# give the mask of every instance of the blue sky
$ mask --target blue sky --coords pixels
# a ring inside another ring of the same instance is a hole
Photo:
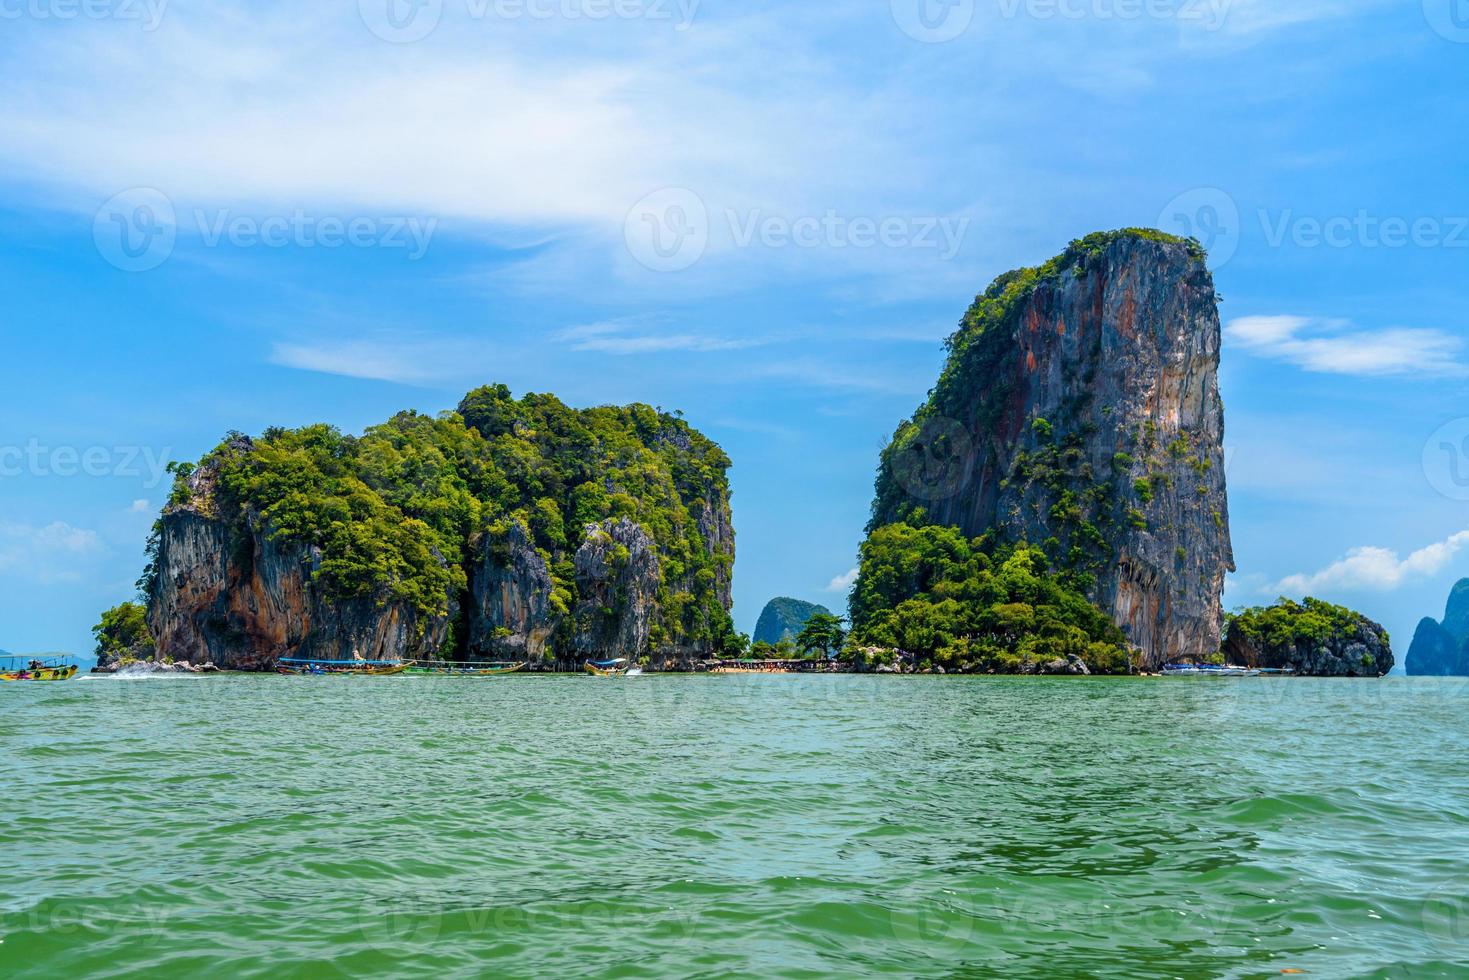
[[[1239,570],[1225,598],[1231,606],[1308,592],[1352,605],[1389,626],[1401,657],[1418,617],[1439,613],[1451,582],[1469,572],[1469,357],[1463,348],[1469,292],[1469,5],[1462,0],[1296,0],[881,0],[795,4],[740,0],[369,0],[311,5],[140,0],[20,0],[0,7],[0,316],[7,355],[0,363],[0,648],[87,651],[97,611],[131,595],[147,530],[166,492],[161,462],[199,457],[227,432],[326,420],[353,431],[407,407],[437,412],[482,382],[556,393],[574,405],[638,400],[681,410],[732,455],[738,542],[735,619],[748,631],[767,598],[785,593],[837,606],[866,520],[878,447],[936,377],[946,336],[974,295],[1003,270],[1044,260],[1087,231],[1139,224],[1198,233],[1212,245],[1223,308],[1231,512]]]

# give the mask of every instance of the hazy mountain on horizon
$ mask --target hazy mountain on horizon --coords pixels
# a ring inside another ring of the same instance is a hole
[[[825,606],[788,597],[778,597],[767,603],[759,618],[753,638],[753,642],[764,642],[774,645],[785,639],[794,639],[815,614],[830,614],[830,610]]]
[[[1442,622],[1426,617],[1419,623],[1406,657],[1405,668],[1409,676],[1469,676],[1469,578],[1459,580],[1450,592]]]

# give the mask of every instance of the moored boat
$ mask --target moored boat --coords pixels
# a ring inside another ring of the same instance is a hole
[[[318,676],[326,675],[363,676],[384,676],[402,674],[408,666],[403,662],[353,660],[349,661],[339,661],[299,658],[282,658],[277,663],[277,672],[282,674]]]
[[[64,681],[72,679],[79,672],[76,665],[66,664],[62,658],[41,659],[20,657],[0,658],[0,682],[42,681],[47,682]]]
[[[460,676],[501,676],[521,672],[528,666],[528,662],[459,662],[409,661],[404,672],[410,675]]]
[[[1199,664],[1185,664],[1169,664],[1162,668],[1161,675],[1167,677],[1251,677],[1261,675],[1261,670],[1233,665]]]

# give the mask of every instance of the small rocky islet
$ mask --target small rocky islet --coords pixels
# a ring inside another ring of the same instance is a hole
[[[949,358],[927,401],[898,428],[879,460],[873,509],[852,594],[844,659],[859,670],[1037,674],[1139,673],[1181,660],[1231,659],[1308,674],[1379,677],[1394,665],[1385,630],[1357,614],[1308,599],[1226,616],[1220,602],[1225,576],[1234,569],[1224,468],[1218,296],[1198,242],[1131,228],[1082,238],[1046,264],[1001,275],[972,305],[947,343]],[[748,651],[730,616],[735,544],[725,452],[676,414],[643,405],[571,409],[549,394],[514,395],[499,384],[470,392],[454,411],[432,416],[406,411],[356,437],[326,425],[227,437],[198,463],[174,465],[174,488],[150,538],[141,598],[108,611],[96,628],[100,666],[144,662],[269,671],[281,658],[530,662],[533,669],[569,670],[589,658],[625,658],[654,670],[689,670]],[[786,641],[824,606],[778,599],[762,613],[756,641]]]

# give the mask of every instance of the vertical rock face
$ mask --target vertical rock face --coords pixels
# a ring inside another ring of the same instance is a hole
[[[1213,280],[1196,245],[1150,232],[1118,232],[1085,238],[1045,266],[1002,275],[976,303],[950,342],[950,359],[927,404],[902,428],[884,454],[872,526],[917,518],[958,527],[974,537],[989,531],[1043,546],[1057,566],[1092,576],[1091,599],[1121,626],[1150,666],[1219,650],[1222,622],[1221,595],[1225,574],[1233,570],[1222,445],[1224,420],[1217,378],[1221,333]]]
[[[366,598],[332,601],[321,595],[311,583],[322,557],[317,549],[278,540],[258,517],[249,514],[239,528],[215,516],[213,505],[213,470],[203,467],[190,478],[190,499],[169,508],[160,521],[156,573],[147,616],[160,655],[165,659],[249,670],[269,668],[280,658],[292,656],[332,660],[400,660],[426,656],[444,642],[450,617],[436,617],[421,622],[420,615],[408,605]]]
[[[580,598],[575,609],[575,648],[579,656],[633,659],[648,650],[652,626],[659,610],[657,596],[660,583],[659,562],[651,539],[639,525],[624,517],[587,528],[586,539],[575,555],[575,572]]]
[[[545,559],[534,547],[524,527],[516,521],[500,540],[489,534],[483,536],[480,546],[480,560],[470,577],[472,588],[469,646],[473,653],[491,660],[541,660],[556,624],[552,609],[553,581]]]

